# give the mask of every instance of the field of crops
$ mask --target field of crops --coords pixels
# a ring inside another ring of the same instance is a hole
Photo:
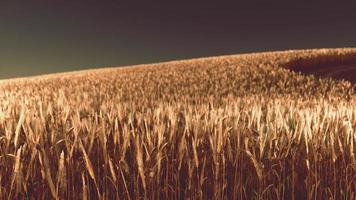
[[[0,199],[116,199],[356,199],[356,84],[330,79],[321,79],[288,70],[296,66],[300,68],[354,62],[356,58],[356,49],[321,49],[234,55],[137,66],[86,71],[0,81]]]

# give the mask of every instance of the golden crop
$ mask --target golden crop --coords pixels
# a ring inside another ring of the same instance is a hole
[[[355,86],[349,82],[317,78],[290,71],[291,67],[305,67],[352,62],[356,59],[356,49],[323,49],[247,54],[170,62],[157,64],[69,73],[22,79],[5,80],[0,83],[0,199],[235,199],[356,199],[356,104]]]

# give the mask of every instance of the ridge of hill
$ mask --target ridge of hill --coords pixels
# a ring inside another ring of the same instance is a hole
[[[172,98],[164,94],[174,94],[174,99],[186,98],[190,99],[199,98],[203,96],[213,96],[217,98],[228,96],[262,95],[277,96],[285,95],[300,98],[311,95],[315,97],[351,97],[354,93],[355,86],[348,82],[329,79],[319,79],[315,77],[306,75],[330,65],[344,65],[350,63],[356,63],[356,49],[349,48],[336,49],[294,50],[212,57],[133,66],[116,67],[46,75],[34,77],[1,81],[7,85],[25,87],[27,91],[40,92],[49,88],[53,91],[65,91],[69,89],[79,91],[66,93],[76,95],[80,94],[79,89],[88,93],[93,92],[97,89],[109,94],[117,89],[122,94],[123,99],[133,99],[139,96],[148,96],[143,94],[149,94],[150,98],[168,100]],[[328,67],[331,71],[337,68]],[[99,88],[105,85],[109,87]]]

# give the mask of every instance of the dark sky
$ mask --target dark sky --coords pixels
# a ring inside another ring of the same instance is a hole
[[[292,49],[328,47],[356,47],[356,4],[343,1],[334,1],[330,3],[326,1],[315,2],[307,1],[249,1],[234,1],[234,3],[219,1],[212,3],[208,1],[177,1],[173,3],[167,0],[159,2],[146,0],[125,2],[121,1],[87,0],[78,1],[60,0],[0,0],[0,78],[6,78],[101,67],[106,66],[116,66],[164,61],[177,59],[258,51]]]

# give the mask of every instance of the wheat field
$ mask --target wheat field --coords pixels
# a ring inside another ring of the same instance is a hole
[[[177,61],[163,63],[48,75],[39,77],[4,80],[0,82],[0,199],[304,199],[356,199],[356,92],[355,84],[345,81],[309,76],[290,70],[295,67],[303,68],[352,62],[356,61],[356,48],[300,50],[246,54]]]

